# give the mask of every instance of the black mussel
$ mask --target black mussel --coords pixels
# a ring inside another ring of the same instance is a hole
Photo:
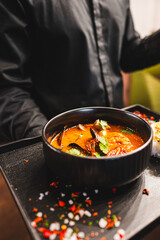
[[[66,124],[63,129],[60,133],[57,139],[57,142],[60,147],[62,145],[62,141],[64,134],[65,129],[66,131],[67,126]]]
[[[91,152],[86,150],[87,149],[83,149],[82,147],[75,143],[71,143],[67,146],[69,147],[78,149],[86,155],[91,155]]]
[[[94,139],[99,140],[99,136],[96,131],[92,128],[90,128],[90,130],[91,134]]]

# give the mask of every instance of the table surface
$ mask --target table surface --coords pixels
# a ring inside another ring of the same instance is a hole
[[[64,213],[64,209],[56,205],[59,200],[68,201],[73,190],[71,187],[66,186],[62,186],[55,188],[49,184],[56,180],[51,177],[46,165],[43,154],[43,148],[41,138],[36,139],[16,142],[7,146],[0,148],[1,152],[0,159],[1,170],[13,196],[23,217],[32,239],[43,239],[42,233],[38,232],[37,229],[32,227],[31,223],[35,218],[35,213],[33,212],[33,208],[37,208],[40,212],[47,215],[48,224],[55,221],[64,222],[58,218]],[[98,214],[98,216],[89,218],[86,217],[84,223],[84,219],[76,222],[76,226],[79,230],[84,231],[89,237],[91,232],[98,232],[98,237],[94,237],[95,240],[105,236],[108,240],[113,239],[114,234],[117,232],[117,228],[101,231],[97,223],[100,218],[107,216],[108,206],[108,202],[112,201],[112,213],[122,218],[120,228],[125,230],[126,234],[124,239],[138,239],[150,228],[160,222],[160,210],[159,206],[160,192],[160,159],[155,158],[151,158],[148,168],[144,172],[139,179],[128,185],[116,189],[115,193],[110,189],[99,189],[98,195],[93,189],[87,189],[82,190],[79,199],[80,203],[84,201],[83,194],[85,191],[92,201],[92,205],[87,207],[91,213],[93,208]],[[149,189],[149,195],[141,194],[144,188]],[[141,106],[139,110],[145,110]],[[55,209],[54,213],[51,209]]]

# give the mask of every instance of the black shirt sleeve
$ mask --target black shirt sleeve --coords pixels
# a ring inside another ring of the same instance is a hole
[[[121,67],[124,72],[132,72],[134,71],[143,69],[159,63],[160,61],[160,31],[158,31],[148,36],[143,39],[140,38],[139,34],[135,31],[133,22],[129,6],[128,7],[128,12],[126,20],[126,27],[124,35],[123,42],[121,58]]]
[[[29,36],[27,30],[27,21],[23,7],[19,1],[1,0],[0,3],[0,72],[0,131],[3,131],[7,138],[11,140],[15,140],[27,137],[37,136],[41,134],[42,129],[47,120],[45,116],[41,112],[39,108],[36,104],[33,97],[32,88],[33,88],[32,83],[29,72],[30,52],[30,41]]]

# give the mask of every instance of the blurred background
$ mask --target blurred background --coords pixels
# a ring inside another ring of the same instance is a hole
[[[123,74],[124,86],[124,100],[125,106],[136,104],[141,104],[155,111],[160,113],[160,64],[152,67],[144,70],[128,74]],[[136,31],[139,33],[142,38],[152,33],[160,28],[160,12],[159,14],[160,6],[160,0],[130,0],[131,10]]]

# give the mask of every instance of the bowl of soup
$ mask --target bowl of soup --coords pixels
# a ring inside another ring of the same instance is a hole
[[[123,185],[131,182],[137,179],[144,171],[148,165],[151,153],[152,145],[152,131],[148,123],[137,115],[127,111],[119,109],[107,107],[86,107],[67,111],[52,118],[44,127],[42,133],[44,157],[47,164],[53,177],[58,178],[65,183],[80,187],[88,186],[91,187],[114,187]]]

